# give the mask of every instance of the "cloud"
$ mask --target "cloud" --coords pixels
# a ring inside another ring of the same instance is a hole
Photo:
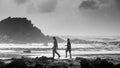
[[[80,11],[78,12],[84,14],[84,16],[89,17],[90,15],[90,18],[95,18],[99,20],[103,18],[108,19],[114,19],[114,20],[119,18],[120,16],[120,0],[84,0],[84,2],[83,0],[79,6],[78,10]],[[92,3],[93,2],[95,3]]]
[[[106,5],[108,9],[109,8],[112,10],[116,10],[114,11],[120,10],[120,0],[98,0],[101,4],[102,5],[104,6],[102,7],[106,7]]]
[[[95,9],[99,8],[97,4],[97,1],[91,0],[85,0],[87,1],[82,1],[82,2],[79,7],[79,8],[90,9]]]
[[[13,0],[17,5],[21,5],[26,3],[30,0]]]
[[[115,0],[116,7],[120,10],[120,0]]]
[[[57,4],[57,1],[55,0],[50,0],[52,1],[49,0],[49,1],[42,4],[38,5],[38,11],[41,12],[50,12],[54,10]]]
[[[35,1],[31,1],[31,2],[27,7],[27,12],[30,13],[47,13],[51,12],[55,10],[57,4],[57,0],[37,0]]]
[[[104,9],[105,8],[106,9],[111,8],[111,10],[114,9],[120,9],[120,0],[83,0],[79,7],[79,8],[90,9]]]
[[[20,6],[24,6],[26,9],[27,13],[47,13],[51,12],[55,10],[57,4],[57,0],[13,0],[15,4],[16,4]]]
[[[116,6],[114,5],[117,0],[84,0],[86,1],[82,1],[82,2],[79,7],[79,8],[90,9],[103,9],[106,8],[104,9],[109,8],[111,7],[112,8]]]

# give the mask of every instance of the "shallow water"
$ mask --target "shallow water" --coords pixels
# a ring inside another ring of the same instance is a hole
[[[38,57],[43,56],[52,57],[52,50],[53,44],[51,43],[49,43],[48,46],[44,46],[43,44],[0,44],[0,58],[3,58],[1,59],[6,58],[19,57],[23,56],[28,57]],[[72,52],[73,58],[81,56],[79,57],[91,57],[95,56],[104,54],[104,56],[106,55],[110,55],[111,57],[115,55],[119,56],[120,52],[120,48],[118,46],[112,45],[106,46],[108,45],[94,44],[72,44]],[[59,54],[60,52],[61,58],[65,58],[65,50],[66,46],[65,45],[67,44],[63,43],[59,43],[58,48],[59,48],[58,50]],[[27,49],[31,50],[31,53],[24,53],[24,50],[29,50]],[[57,56],[56,57],[57,59]]]

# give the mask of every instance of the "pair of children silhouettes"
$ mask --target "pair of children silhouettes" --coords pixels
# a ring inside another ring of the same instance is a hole
[[[53,37],[54,42],[53,43],[53,59],[55,56],[55,52],[58,56],[59,59],[60,57],[60,55],[57,51],[58,47],[58,43],[57,42],[56,37]],[[70,58],[72,58],[71,51],[71,45],[69,37],[67,40],[67,46],[66,44],[67,47],[65,52],[66,54],[66,59],[67,57],[67,52],[69,52],[70,56]]]

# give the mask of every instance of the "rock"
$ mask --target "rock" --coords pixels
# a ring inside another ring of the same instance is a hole
[[[14,60],[10,63],[5,65],[4,68],[26,68],[27,66],[23,60],[21,59],[16,59]]]
[[[24,50],[26,51],[22,51],[25,53],[31,53],[31,50]]]

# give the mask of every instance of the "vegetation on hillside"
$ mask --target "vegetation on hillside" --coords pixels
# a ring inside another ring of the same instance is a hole
[[[46,36],[42,33],[40,29],[39,29],[31,23],[31,21],[26,18],[16,18],[18,17],[14,18],[9,17],[1,21],[0,22],[0,42],[3,43],[43,43],[52,42],[52,37],[48,36]],[[61,42],[62,42],[65,41],[60,38],[57,39]]]

